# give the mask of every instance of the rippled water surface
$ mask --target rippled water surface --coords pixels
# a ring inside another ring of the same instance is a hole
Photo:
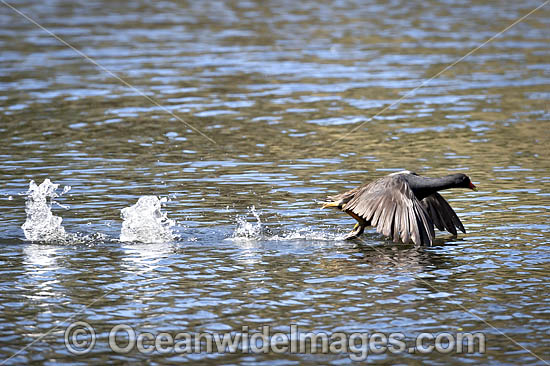
[[[100,64],[101,69],[4,4],[0,4],[0,204],[2,215],[0,230],[0,357],[8,364],[121,364],[125,362],[228,364],[351,364],[348,354],[161,354],[115,354],[106,344],[110,328],[125,323],[142,332],[226,332],[271,325],[275,331],[287,332],[292,323],[310,332],[402,332],[409,343],[421,332],[484,332],[487,338],[486,354],[370,354],[368,362],[384,364],[545,364],[550,358],[550,148],[550,4],[541,9],[413,93],[407,93],[543,2],[424,1],[158,1],[10,1],[11,4]],[[341,213],[319,209],[318,199],[403,168],[434,176],[465,171],[481,190],[444,192],[468,230],[456,238],[438,232],[438,246],[430,249],[389,243],[371,229],[358,242],[340,240],[355,222]],[[25,201],[31,179],[40,184],[46,179],[71,188],[52,205],[53,217],[61,217],[66,240],[27,240],[21,227],[26,220]],[[162,211],[151,211],[172,239],[153,244],[121,242],[122,210],[145,196],[164,197]],[[65,327],[78,319],[92,324],[98,337],[95,348],[85,356],[72,355],[63,344]]]

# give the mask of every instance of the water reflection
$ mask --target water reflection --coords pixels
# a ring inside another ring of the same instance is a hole
[[[30,302],[41,304],[44,301],[47,306],[48,299],[57,297],[62,293],[56,285],[58,284],[56,272],[60,270],[58,263],[58,259],[63,249],[57,246],[48,246],[36,244],[31,244],[23,248],[24,255],[23,264],[25,268],[26,277],[23,286],[30,285],[34,288],[33,293],[26,296]]]
[[[122,260],[121,264],[130,271],[139,273],[144,272],[155,271],[162,270],[162,262],[176,251],[176,248],[173,243],[168,242],[166,243],[149,243],[145,244],[141,243],[121,244],[122,254]]]

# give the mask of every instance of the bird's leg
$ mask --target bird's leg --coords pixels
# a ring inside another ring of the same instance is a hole
[[[358,237],[363,233],[365,226],[361,225],[360,223],[356,223],[353,230],[343,239],[347,240],[350,240]]]
[[[349,210],[345,212],[347,213],[354,218],[357,222],[354,227],[353,230],[343,239],[348,240],[353,239],[359,237],[363,232],[366,226],[370,225],[369,224],[364,218],[356,214],[352,211]]]

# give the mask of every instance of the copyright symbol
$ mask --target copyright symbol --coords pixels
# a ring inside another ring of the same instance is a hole
[[[70,324],[66,329],[64,335],[64,342],[67,350],[73,354],[78,355],[82,355],[87,353],[92,350],[96,342],[96,336],[95,331],[91,325],[83,321],[78,321]]]

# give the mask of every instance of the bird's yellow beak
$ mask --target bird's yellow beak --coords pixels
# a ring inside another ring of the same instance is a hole
[[[472,189],[474,191],[478,191],[477,187],[472,183],[470,181],[469,188]]]

